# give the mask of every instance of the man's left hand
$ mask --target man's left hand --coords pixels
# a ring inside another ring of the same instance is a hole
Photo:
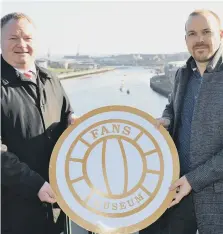
[[[175,183],[171,185],[170,190],[171,191],[175,190],[176,188],[177,190],[177,191],[175,195],[173,200],[170,205],[169,208],[179,203],[182,199],[182,198],[186,196],[191,192],[192,188],[187,179],[184,175],[183,177],[182,177],[175,182]]]
[[[68,126],[74,124],[75,122],[79,117],[78,117],[73,113],[71,113],[68,118]]]

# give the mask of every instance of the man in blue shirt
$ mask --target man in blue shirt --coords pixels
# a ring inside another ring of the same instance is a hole
[[[170,102],[166,107],[161,118],[157,120],[157,128],[161,125],[167,128],[175,143],[178,150],[180,162],[180,179],[175,182],[170,188],[170,190],[176,190],[176,194],[167,211],[153,224],[140,232],[151,234],[196,234],[198,228],[199,234],[223,234],[223,55],[222,44],[223,32],[221,29],[221,23],[219,18],[214,12],[206,10],[197,10],[190,14],[185,26],[185,38],[187,46],[191,56],[188,60],[186,65],[178,70],[176,74],[174,88],[171,97]]]

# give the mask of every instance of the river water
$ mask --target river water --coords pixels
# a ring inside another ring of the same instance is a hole
[[[109,72],[76,78],[72,79],[62,80],[62,84],[70,100],[72,106],[77,116],[79,116],[87,112],[92,110],[103,106],[114,105],[122,105],[131,106],[146,112],[156,118],[160,116],[167,102],[166,98],[158,94],[151,89],[149,85],[150,79],[154,74],[150,70],[139,67],[131,67],[129,68],[117,69]],[[123,92],[120,91],[120,87],[123,82],[124,84]],[[128,95],[127,90],[130,90]]]

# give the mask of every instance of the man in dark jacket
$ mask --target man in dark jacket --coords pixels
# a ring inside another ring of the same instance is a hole
[[[166,107],[161,118],[157,120],[157,126],[162,125],[168,129],[175,143],[179,153],[181,178],[174,183],[170,189],[177,191],[170,207],[159,220],[140,233],[155,234],[196,234],[197,228],[200,234],[223,234],[223,51],[222,44],[223,32],[221,29],[221,23],[219,18],[214,12],[206,10],[198,10],[190,14],[185,26],[186,35],[185,37],[187,46],[191,56],[185,65],[177,71],[175,81],[174,87],[169,103]]]
[[[2,51],[1,62],[1,148],[1,162],[2,166],[1,171],[2,179],[1,183],[2,191],[2,234],[56,234],[61,232],[54,222],[52,212],[52,204],[56,202],[55,195],[49,183],[48,172],[50,156],[56,142],[67,126],[75,120],[69,101],[58,79],[52,73],[45,69],[39,67],[34,63],[36,51],[36,29],[31,19],[27,16],[21,13],[12,13],[5,16],[1,19],[1,47]]]

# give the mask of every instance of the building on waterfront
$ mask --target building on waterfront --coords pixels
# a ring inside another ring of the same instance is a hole
[[[99,65],[95,63],[85,62],[72,62],[74,63],[69,63],[68,68],[71,69],[78,71],[79,70],[84,70],[95,69],[99,68]]]
[[[41,67],[46,68],[48,67],[48,61],[44,59],[38,59],[35,61],[37,65]]]
[[[73,61],[62,59],[55,59],[53,60],[49,60],[48,62],[48,66],[52,68],[59,68],[68,69],[69,62],[70,63]]]

